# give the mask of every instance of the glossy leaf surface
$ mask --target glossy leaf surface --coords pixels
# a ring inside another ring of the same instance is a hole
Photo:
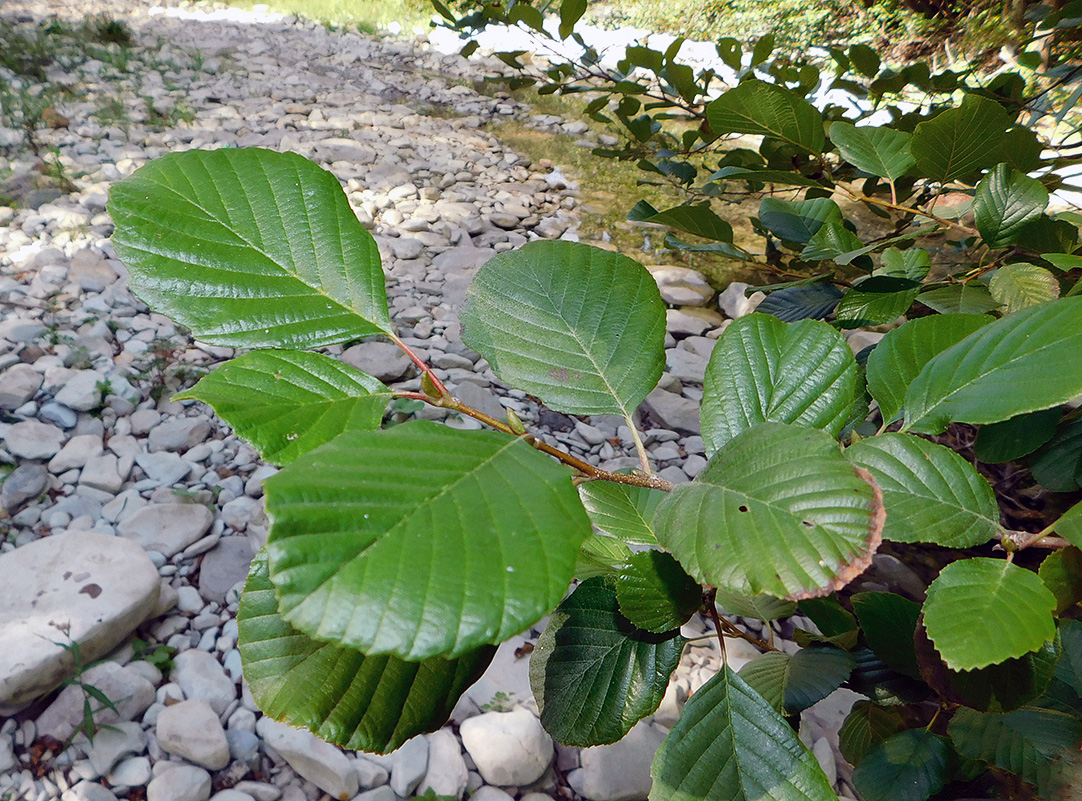
[[[924,801],[944,787],[954,772],[954,759],[947,739],[919,727],[898,733],[872,747],[854,770],[853,783],[866,801]]]
[[[974,283],[967,284],[955,284],[921,293],[917,300],[932,309],[943,314],[981,314],[999,309],[999,303],[993,299],[985,286]]]
[[[1041,579],[1057,599],[1056,614],[1060,615],[1082,601],[1082,551],[1077,547],[1069,547],[1053,551],[1042,562],[1038,572]]]
[[[670,554],[655,550],[647,550],[634,555],[628,566],[616,579],[616,591],[621,613],[636,626],[647,631],[660,634],[676,629],[686,623],[702,604],[702,587],[688,576]]]
[[[461,315],[464,342],[490,361],[494,372],[507,383],[535,395],[554,410],[575,414],[617,413],[628,417],[657,383],[664,368],[665,308],[655,281],[641,265],[621,255],[571,242],[536,242],[495,257],[482,267],[469,288]]]
[[[792,729],[778,713],[728,667],[724,667],[689,699],[679,719],[656,754],[651,769],[653,783],[649,801],[721,801],[731,799],[773,799],[777,801],[836,801],[836,796],[814,757],[801,743]]]
[[[1040,182],[1002,163],[990,170],[977,186],[973,201],[973,209],[977,228],[986,244],[993,248],[997,248],[1012,244],[1025,224],[1039,216],[1048,204],[1048,192]]]
[[[615,591],[602,578],[594,578],[584,582],[555,610],[530,659],[530,678],[545,729],[562,744],[588,746],[610,743],[623,738],[635,723],[654,712],[660,704],[685,642],[676,630],[658,635],[638,629],[620,614]]]
[[[414,422],[375,432],[349,432],[298,459],[266,482],[267,509],[273,521],[267,546],[271,573],[286,621],[314,637],[336,640],[370,654],[394,654],[411,660],[460,655],[480,645],[500,642],[536,621],[560,601],[572,577],[580,544],[592,530],[566,469],[519,440],[496,432],[459,431],[430,422]]]
[[[865,569],[880,541],[883,511],[877,490],[858,475],[828,434],[796,426],[768,422],[743,433],[720,449],[693,483],[678,485],[658,509],[657,527],[659,539],[695,580],[735,592],[799,598],[824,595],[842,586]]]
[[[738,674],[748,685],[766,699],[777,712],[787,715],[799,713],[826,697],[847,679],[855,666],[854,658],[843,650],[830,646],[815,646],[801,649],[794,654],[779,652],[768,652],[746,664]]]
[[[948,666],[955,670],[970,670],[987,666],[1034,651],[1055,637],[1056,629],[1052,614],[1057,601],[1036,574],[1002,559],[972,558],[952,563],[944,568],[929,588],[924,606],[924,625],[930,638]]]
[[[579,485],[579,494],[592,523],[603,531],[626,542],[653,545],[657,544],[653,521],[657,506],[665,495],[661,491],[608,481],[591,481]]]
[[[377,245],[355,216],[336,177],[301,156],[254,148],[171,153],[148,164],[111,189],[109,211],[117,227],[111,240],[131,274],[130,288],[155,310],[190,328],[196,338],[214,345],[254,348],[307,348],[339,343],[378,333],[392,333]]]
[[[839,748],[843,756],[851,765],[857,766],[874,746],[897,733],[903,725],[902,719],[896,710],[865,700],[858,700],[853,706],[838,732],[839,740]]]
[[[1035,479],[1045,488],[1059,492],[1069,492],[1082,487],[1082,418],[1076,418],[1070,422],[1061,424],[1055,435],[1047,444],[1034,454],[1030,462],[1030,468]]]
[[[782,240],[804,245],[827,223],[842,224],[842,215],[840,209],[834,201],[828,198],[815,198],[807,200],[788,201],[766,196],[760,203],[759,218],[763,225],[769,231]]]
[[[262,712],[287,724],[308,729],[320,737],[344,748],[380,753],[390,752],[412,737],[444,726],[461,693],[484,672],[496,650],[488,645],[453,660],[435,659],[409,663],[392,656],[368,656],[346,647],[314,639],[293,628],[279,614],[264,554],[256,556],[242,595],[238,617],[241,656],[246,682]]]
[[[732,322],[718,340],[706,369],[701,416],[703,438],[709,455],[751,426],[767,421],[794,423],[822,429],[835,436],[841,431],[854,402],[858,370],[852,352],[839,334],[825,323],[809,320],[789,325],[767,315],[751,314]]]
[[[882,491],[888,516],[883,538],[898,542],[930,542],[949,547],[966,548],[986,542],[996,534],[999,517],[998,505],[992,487],[963,457],[948,448],[911,435],[888,433],[859,441],[845,451],[846,458],[870,471]]]
[[[944,111],[933,118],[916,126],[910,144],[919,175],[944,183],[960,178],[970,177],[978,171],[1005,160],[1004,135],[1012,123],[1007,112],[994,100],[967,93],[959,107]]]
[[[384,410],[391,398],[391,391],[377,379],[327,356],[303,351],[256,351],[227,362],[203,378],[192,388],[175,396],[174,400],[194,399],[206,403],[243,438],[253,445],[264,460],[276,464],[286,464],[301,455],[329,441],[345,430],[373,430],[380,426]]]
[[[903,176],[916,163],[910,148],[911,134],[882,127],[870,126],[858,127],[846,122],[834,122],[830,128],[830,137],[844,159],[860,170],[893,181]]]
[[[739,133],[769,136],[789,144],[806,153],[815,154],[822,152],[825,140],[821,113],[804,99],[785,88],[758,80],[748,80],[727,91],[707,107],[707,116],[714,133]]]

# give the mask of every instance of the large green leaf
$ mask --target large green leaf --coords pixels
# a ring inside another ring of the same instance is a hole
[[[1032,457],[1030,468],[1035,479],[1045,488],[1058,492],[1070,492],[1082,487],[1082,417],[1077,417],[1061,426],[1054,437]]]
[[[825,142],[822,115],[815,107],[793,92],[780,86],[757,80],[747,80],[724,93],[707,107],[707,118],[712,129],[717,134],[738,133],[768,136],[782,141],[810,154],[821,153]]]
[[[1004,307],[1008,313],[1014,312],[1057,299],[1060,293],[1060,285],[1051,272],[1035,264],[1013,263],[1004,266],[996,270],[989,283],[989,290],[993,298]]]
[[[789,242],[805,244],[827,223],[841,224],[842,218],[840,209],[834,201],[828,198],[815,198],[807,200],[787,201],[768,196],[760,202],[759,218],[764,227],[780,239]]]
[[[1053,527],[1056,533],[1063,537],[1077,547],[1082,549],[1082,502],[1076,504],[1058,518]]]
[[[910,149],[911,134],[882,127],[870,126],[858,127],[846,122],[832,123],[829,134],[844,159],[862,171],[893,181],[901,177],[916,163]]]
[[[916,300],[929,308],[942,314],[981,314],[999,309],[999,304],[992,298],[988,288],[975,282],[965,284],[953,284],[928,291],[920,294]]]
[[[246,681],[259,708],[272,718],[307,729],[327,741],[345,748],[381,753],[390,752],[415,735],[439,729],[445,724],[461,693],[484,672],[496,650],[488,645],[451,660],[437,658],[410,663],[391,656],[368,656],[348,648],[310,638],[289,625],[279,614],[274,589],[270,580],[265,555],[261,552],[254,561],[241,599],[238,617],[239,647]]]
[[[502,381],[540,397],[549,408],[575,414],[617,413],[629,417],[659,380],[664,368],[665,308],[655,281],[641,265],[626,257],[581,244],[566,242],[534,242],[488,261],[475,276],[461,314],[464,341],[489,361]]]
[[[336,177],[296,154],[249,148],[173,153],[153,161],[111,189],[109,211],[117,227],[111,239],[129,271],[131,289],[151,307],[190,328],[196,338],[211,344],[252,348],[307,348],[338,343],[375,333],[392,333],[377,245],[356,218]]]
[[[580,547],[574,574],[577,579],[582,580],[598,576],[614,576],[626,567],[634,552],[621,540],[602,533],[595,532],[585,539]]]
[[[607,481],[591,481],[579,485],[579,494],[592,523],[601,530],[625,542],[653,545],[658,542],[652,525],[656,508],[665,495],[662,491]]]
[[[306,633],[374,654],[394,654],[409,660],[461,655],[483,644],[498,643],[536,621],[560,601],[573,574],[579,546],[592,530],[566,469],[518,439],[496,432],[460,431],[429,422],[412,422],[377,432],[349,431],[298,459],[266,482],[267,508],[273,522],[267,546],[271,572],[285,619]]]
[[[666,226],[687,233],[716,241],[733,242],[733,230],[730,224],[722,219],[707,206],[682,205],[645,217],[642,221]]]
[[[619,613],[615,591],[602,578],[592,578],[582,583],[554,612],[530,659],[530,678],[544,728],[558,741],[567,745],[590,746],[615,742],[623,737],[639,720],[655,712],[664,696],[670,675],[677,666],[685,641],[676,630],[657,635],[637,628]]]
[[[913,280],[888,276],[872,276],[856,283],[845,295],[838,306],[836,315],[837,325],[842,328],[853,328],[889,324],[907,312],[919,292],[919,284]]]
[[[865,639],[874,653],[893,670],[915,679],[921,679],[920,671],[914,646],[914,637],[920,613],[919,605],[897,594],[889,592],[861,592],[852,596],[851,601]]]
[[[1056,636],[1053,614],[1057,601],[1036,574],[1002,559],[972,558],[952,563],[944,568],[929,588],[924,606],[924,625],[930,638],[948,666],[955,670],[970,670],[1001,662],[1034,651]]]
[[[1049,194],[1040,182],[1002,163],[990,170],[977,186],[973,201],[973,209],[977,228],[986,244],[993,248],[999,248],[1012,244],[1025,224],[1039,216],[1047,206]]]
[[[1012,121],[1005,110],[995,101],[972,94],[967,94],[958,108],[948,110],[916,126],[910,144],[919,175],[943,183],[972,176],[978,171],[1006,160],[1003,138]]]
[[[928,275],[931,265],[931,259],[929,253],[921,248],[910,248],[903,251],[891,246],[881,254],[882,266],[872,274],[898,278],[904,278],[914,281],[920,282]]]
[[[767,421],[794,423],[825,430],[836,437],[849,416],[856,394],[858,370],[855,358],[840,334],[825,323],[809,320],[787,324],[771,316],[755,313],[733,321],[718,340],[706,369],[701,410],[702,431],[708,454],[712,453],[736,436],[754,425]]]
[[[791,616],[796,612],[796,602],[786,600],[763,594],[754,595],[730,592],[719,587],[716,592],[716,603],[727,613],[741,617],[765,621],[770,621]]]
[[[822,320],[834,311],[843,295],[842,291],[830,283],[817,282],[809,285],[788,287],[771,293],[757,306],[757,313],[773,315],[784,322],[795,322],[806,319]]]
[[[820,701],[839,687],[849,676],[855,666],[854,658],[847,652],[833,646],[814,646],[800,649],[794,655],[778,651],[767,653],[745,665],[738,674],[748,685],[766,699],[777,712],[787,715],[796,714]]]
[[[860,700],[855,703],[838,732],[839,748],[843,757],[853,766],[857,766],[875,745],[891,737],[901,729],[903,722],[900,714],[893,708],[882,706],[870,701]]]
[[[825,594],[840,588],[866,568],[880,542],[884,511],[876,488],[862,478],[838,450],[837,443],[825,432],[777,423],[764,423],[737,436],[717,452],[693,483],[678,485],[658,509],[657,530],[659,538],[695,580],[740,593],[765,593],[778,597],[806,598]]]
[[[653,633],[664,633],[680,627],[701,607],[703,599],[701,586],[688,576],[670,554],[655,550],[648,550],[634,555],[627,566],[616,578],[616,591],[621,613],[637,627]]]
[[[924,801],[944,787],[954,773],[955,761],[948,740],[922,728],[917,728],[900,732],[873,746],[856,767],[853,773],[853,784],[866,801]]]
[[[650,801],[727,801],[731,799],[770,799],[774,801],[836,801],[836,796],[815,758],[801,743],[792,729],[774,709],[726,665],[689,699],[679,719],[656,753],[651,769],[653,784],[649,797]]]
[[[1077,547],[1070,547],[1057,550],[1049,554],[1042,562],[1038,571],[1041,579],[1052,592],[1057,602],[1055,613],[1059,616],[1082,601],[1082,551]]]
[[[988,464],[1001,463],[1018,459],[1031,453],[1053,438],[1062,415],[1060,407],[1054,407],[1049,409],[1023,414],[1002,422],[981,426],[974,444],[974,454],[978,460]]]
[[[1063,403],[1082,392],[1082,361],[1076,358],[1082,346],[1082,297],[1071,297],[1033,307],[1007,316],[982,328],[931,359],[909,387],[905,396],[906,418],[905,428],[920,433],[940,433],[950,422],[987,423],[999,422],[1023,413],[1048,408]]]
[[[879,405],[884,421],[893,420],[901,410],[907,389],[928,362],[939,353],[993,321],[991,317],[981,315],[959,314],[942,314],[917,319],[888,332],[878,344],[868,359],[866,374],[869,392]]]
[[[963,755],[993,765],[1021,776],[1023,780],[1041,786],[1049,780],[1052,761],[1065,750],[1076,747],[1082,735],[1082,723],[1075,717],[1061,712],[1035,707],[1029,707],[1006,713],[984,713],[963,707],[956,711],[948,727],[948,731],[958,752]]]
[[[811,238],[801,253],[801,258],[806,261],[832,260],[841,265],[846,265],[859,255],[865,252],[863,244],[855,234],[841,224],[827,221]]]
[[[888,433],[857,442],[845,451],[846,458],[870,472],[882,491],[888,515],[883,538],[898,542],[930,542],[949,547],[965,548],[985,543],[996,534],[999,517],[998,505],[992,487],[963,457],[948,448],[908,434]]]
[[[305,351],[255,351],[228,362],[203,378],[192,388],[175,396],[174,400],[195,399],[206,403],[243,438],[253,445],[265,461],[283,465],[330,440],[345,430],[378,428],[387,405],[392,396],[391,391],[378,380],[330,357]]]

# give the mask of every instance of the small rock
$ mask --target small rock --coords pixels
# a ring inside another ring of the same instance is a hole
[[[666,314],[666,328],[671,334],[679,335],[698,336],[710,329],[720,326],[724,321],[722,315],[711,309],[695,307],[687,307],[679,309],[667,309]]]
[[[118,276],[105,259],[90,249],[84,249],[77,252],[72,258],[67,278],[79,285],[82,290],[93,292],[101,292],[108,286],[117,281]]]
[[[192,464],[186,461],[174,452],[156,452],[154,453],[137,453],[134,458],[135,463],[146,473],[148,478],[162,486],[170,486],[185,479],[192,469]]]
[[[705,371],[708,364],[708,360],[692,352],[679,348],[673,348],[665,351],[666,363],[666,371],[674,377],[683,382],[696,383],[703,383]]]
[[[150,452],[186,450],[206,440],[212,428],[208,420],[196,418],[176,418],[161,423],[150,430],[148,440],[148,448]]]
[[[704,306],[714,294],[714,290],[700,273],[692,269],[678,266],[648,266],[647,268],[657,284],[663,300],[669,304],[677,306]]]
[[[217,714],[206,702],[199,700],[186,700],[164,708],[158,716],[156,733],[159,744],[163,750],[181,757],[211,770],[221,770],[229,764],[230,754],[227,740]]]
[[[427,772],[417,788],[418,793],[422,795],[429,791],[438,796],[461,798],[467,786],[468,773],[459,742],[454,733],[447,729],[442,729],[428,736],[428,759]]]
[[[429,755],[428,740],[423,736],[418,736],[409,740],[394,752],[391,771],[390,786],[399,797],[407,797],[411,795],[427,772]]]
[[[0,375],[0,409],[13,410],[21,406],[32,398],[41,386],[43,381],[43,376],[29,365],[20,363],[12,366]]]
[[[341,356],[342,361],[385,382],[392,382],[404,377],[414,364],[405,353],[395,345],[385,342],[369,341],[350,347]]]
[[[88,411],[99,407],[102,402],[102,388],[106,377],[96,370],[80,370],[67,381],[55,396],[55,401],[71,409],[79,411]]]
[[[95,735],[93,743],[88,753],[88,758],[97,772],[103,775],[109,773],[122,757],[142,754],[147,746],[147,738],[141,725],[136,722],[122,722],[102,729]]]
[[[88,664],[106,653],[135,629],[150,614],[161,590],[157,569],[138,546],[117,537],[78,531],[42,538],[0,556],[0,644],[0,706],[26,703],[57,685],[74,667],[71,653],[55,642],[79,642],[82,659]]]
[[[147,801],[208,801],[212,788],[211,775],[205,770],[196,766],[177,764],[156,776],[147,787]]]
[[[522,707],[508,712],[489,712],[463,721],[459,732],[464,746],[486,782],[499,786],[526,786],[540,779],[552,761],[554,752],[551,738],[543,729],[536,715]]]
[[[149,758],[140,756],[126,759],[121,762],[109,773],[107,778],[111,785],[119,787],[140,787],[145,785],[150,781],[152,774]]]
[[[758,305],[765,297],[765,293],[755,292],[749,297],[744,294],[751,285],[741,282],[732,282],[719,296],[718,304],[721,311],[730,319],[737,319],[753,312]]]
[[[470,801],[513,801],[513,797],[503,790],[490,785],[486,785],[477,789],[470,797]]]
[[[108,789],[101,784],[85,780],[80,782],[61,795],[61,801],[116,801],[116,796]]]
[[[91,457],[84,467],[79,481],[79,485],[101,490],[110,494],[115,494],[123,487],[123,478],[120,474],[118,458],[112,453]]]
[[[573,788],[590,801],[646,801],[652,785],[650,767],[654,756],[665,735],[647,722],[639,722],[625,738],[614,744],[583,749],[581,753],[582,768],[575,772],[578,786]]]
[[[251,562],[254,555],[251,542],[247,537],[222,537],[216,546],[203,557],[199,578],[199,593],[208,600],[221,602],[226,600],[226,594],[233,586],[247,577]]]
[[[236,697],[236,687],[215,657],[208,653],[195,649],[182,652],[174,657],[174,669],[170,678],[181,687],[186,698],[204,701],[220,716]]]
[[[0,490],[0,509],[12,513],[26,502],[36,498],[47,489],[49,482],[49,474],[45,467],[39,464],[31,463],[25,463],[18,467],[4,478]]]
[[[48,466],[50,471],[56,475],[70,469],[84,467],[89,459],[99,455],[103,452],[102,436],[91,434],[73,436],[50,461]]]
[[[680,395],[658,388],[652,391],[643,402],[645,407],[666,428],[683,431],[697,435],[701,433],[701,426],[699,418],[699,405]]]
[[[257,723],[257,732],[266,745],[278,752],[297,773],[333,797],[345,801],[357,794],[359,788],[358,777],[351,763],[341,751],[307,731],[291,727],[263,716]]]
[[[202,537],[211,526],[214,516],[208,508],[199,504],[176,503],[146,505],[120,523],[117,529],[118,535],[137,541],[144,550],[157,551],[168,557],[175,554]]]
[[[28,420],[13,424],[8,430],[5,436],[5,443],[8,450],[14,457],[37,460],[50,459],[60,451],[65,435],[61,429],[56,426],[34,420]]]

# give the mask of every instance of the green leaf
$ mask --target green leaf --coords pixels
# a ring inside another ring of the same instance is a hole
[[[925,801],[944,787],[950,779],[955,769],[954,761],[948,740],[920,727],[900,732],[873,746],[853,772],[853,784],[866,801]]]
[[[750,687],[766,699],[777,712],[787,715],[797,714],[828,696],[848,678],[855,665],[853,657],[845,651],[831,646],[813,646],[802,649],[791,655],[783,652],[768,652],[746,664],[738,674]]]
[[[611,743],[621,739],[640,720],[652,714],[661,703],[671,674],[678,664],[685,640],[675,630],[661,635],[646,632],[629,623],[618,611],[616,593],[602,578],[587,579],[557,608],[530,658],[530,678],[544,728],[562,745],[590,746]]]
[[[997,310],[999,305],[992,297],[987,288],[979,284],[972,283],[968,284],[955,284],[928,291],[920,294],[917,300],[929,308],[942,314],[954,313],[977,314]]]
[[[1062,654],[1056,666],[1055,676],[1078,694],[1082,696],[1082,621],[1067,619],[1060,622],[1060,632],[1062,647]]]
[[[192,388],[175,396],[174,400],[195,399],[206,403],[243,438],[254,446],[264,460],[276,464],[285,464],[347,430],[378,428],[392,392],[378,380],[328,356],[302,351],[256,351],[227,362],[203,378]]]
[[[722,801],[727,799],[766,798],[788,801],[836,801],[836,796],[817,762],[782,717],[727,666],[726,665],[689,699],[680,718],[655,755],[651,770],[653,782],[649,801]]]
[[[998,767],[1020,776],[1025,781],[1038,786],[1048,781],[1052,761],[1066,749],[1075,747],[1082,736],[1082,722],[1070,715],[1052,710],[1030,707],[1006,713],[984,713],[964,707],[957,709],[947,729],[956,749],[960,754]]]
[[[716,134],[737,133],[769,136],[787,143],[806,153],[821,154],[825,141],[822,117],[817,109],[798,95],[780,86],[753,79],[745,81],[724,93],[707,107],[707,118],[712,129]]]
[[[809,285],[789,287],[772,292],[758,305],[756,311],[762,314],[769,314],[785,322],[790,323],[806,319],[821,320],[834,311],[843,295],[842,291],[832,284],[823,282],[818,282]]]
[[[1058,492],[1070,492],[1082,487],[1082,418],[1076,418],[1060,427],[1055,436],[1035,454],[1030,463],[1030,469],[1035,479],[1047,489]]]
[[[1041,253],[1041,259],[1051,264],[1057,269],[1065,272],[1077,268],[1082,267],[1082,255],[1058,253]]]
[[[625,542],[650,545],[657,545],[657,539],[653,525],[656,508],[666,494],[661,491],[608,481],[591,481],[579,485],[579,494],[592,523],[600,529]]]
[[[908,388],[905,399],[907,429],[920,433],[940,433],[950,422],[987,423],[999,422],[1023,413],[1049,408],[1063,403],[1082,392],[1082,363],[1076,357],[1082,347],[1082,296],[1047,303],[1009,315],[982,328],[931,359]],[[1017,392],[1018,387],[1026,387],[1026,392]]]
[[[409,660],[458,656],[483,644],[500,642],[536,621],[560,601],[572,576],[579,547],[592,530],[566,469],[520,440],[497,432],[459,431],[429,422],[412,422],[377,432],[350,431],[301,457],[266,482],[267,509],[273,521],[267,545],[271,573],[286,621],[310,635],[374,654],[394,654]]]
[[[718,181],[725,180],[742,180],[754,184],[778,184],[794,186],[801,186],[820,189],[824,187],[823,183],[795,171],[791,172],[780,170],[757,169],[735,166],[728,166],[719,170],[711,176],[712,180]]]
[[[897,594],[888,592],[862,592],[852,596],[851,601],[866,641],[875,654],[893,670],[915,679],[920,679],[921,675],[914,647],[914,634],[920,614],[919,605]]]
[[[690,234],[712,240],[726,242],[733,242],[733,230],[730,224],[722,219],[707,206],[681,205],[641,219],[645,222],[663,225]]]
[[[843,757],[853,766],[857,766],[872,748],[897,733],[903,725],[901,715],[893,708],[881,706],[870,701],[860,700],[855,703],[838,732],[840,750]]]
[[[988,558],[972,558],[947,565],[929,587],[924,607],[924,625],[930,638],[948,666],[955,670],[972,670],[1035,651],[1056,635],[1052,613],[1056,605],[1055,598],[1034,573],[1004,560]]]
[[[891,421],[899,414],[908,388],[928,362],[938,354],[993,321],[992,317],[966,314],[942,314],[911,321],[888,332],[869,356],[866,374],[869,392],[879,405],[884,421]]]
[[[842,218],[840,209],[836,203],[828,198],[818,198],[796,201],[786,201],[767,196],[760,203],[759,218],[765,228],[783,241],[805,244],[826,224],[831,223],[841,224]]]
[[[847,264],[855,257],[854,253],[863,249],[863,243],[850,231],[841,224],[829,222],[820,228],[810,240],[801,253],[801,258],[806,261],[832,260],[841,265]]]
[[[461,316],[464,342],[488,360],[501,380],[538,397],[553,410],[584,415],[614,413],[630,416],[659,380],[664,368],[665,307],[653,278],[640,264],[626,257],[581,244],[566,242],[535,242],[493,258],[481,268],[469,289]]]
[[[1023,226],[1040,215],[1047,205],[1049,197],[1047,190],[1040,182],[1002,163],[990,170],[976,187],[973,204],[976,226],[986,244],[992,248],[1000,248],[1012,244]]]
[[[716,591],[716,603],[726,612],[736,616],[764,621],[769,621],[789,617],[797,611],[795,602],[763,594],[751,595],[731,592],[719,587]]]
[[[840,453],[836,442],[824,432],[778,423],[764,423],[737,436],[718,451],[694,482],[677,486],[661,504],[656,520],[658,537],[695,580],[740,593],[761,593],[797,599],[824,595],[843,586],[866,568],[881,538],[882,510],[875,488],[860,477]]]
[[[1076,504],[1059,518],[1053,526],[1054,531],[1076,547],[1082,548],[1082,502]]]
[[[1035,651],[980,669],[968,671],[946,671],[952,689],[961,703],[977,709],[1001,712],[1014,710],[1033,701],[1043,694],[1048,687],[1053,675],[1059,654],[1054,642],[1048,642]]]
[[[859,441],[845,450],[846,457],[855,464],[867,469],[881,489],[888,516],[883,537],[894,542],[932,542],[946,547],[965,548],[985,543],[996,535],[999,518],[998,504],[991,486],[965,459],[949,448],[908,434],[888,433]]]
[[[856,283],[845,295],[838,306],[836,318],[840,328],[854,328],[879,325],[890,323],[908,311],[919,291],[919,284],[909,279],[884,276],[873,276]]]
[[[974,454],[978,460],[987,464],[1001,463],[1016,460],[1031,453],[1051,439],[1054,435],[1062,414],[1058,406],[1049,409],[1023,414],[1002,422],[980,426],[974,446]]]
[[[825,323],[808,320],[789,325],[773,317],[755,313],[733,321],[719,339],[711,355],[704,378],[704,395],[700,412],[703,437],[709,455],[743,431],[765,421],[795,423],[824,430],[837,437],[845,423],[856,395],[858,369],[852,352],[839,333]]]
[[[648,550],[634,555],[629,564],[616,578],[616,590],[620,611],[634,625],[649,632],[661,634],[679,628],[701,607],[703,598],[701,586],[688,576],[670,554],[655,550]]]
[[[612,577],[624,569],[631,559],[632,551],[624,542],[616,538],[603,534],[594,533],[585,539],[580,547],[574,574],[577,579],[584,580],[597,576]]]
[[[110,190],[109,211],[117,228],[111,239],[129,271],[131,289],[153,309],[188,327],[197,339],[215,345],[252,348],[308,348],[344,342],[376,333],[393,334],[376,242],[356,218],[336,177],[299,155],[252,148],[207,151],[191,150],[155,159]]]
[[[800,602],[800,612],[811,620],[820,631],[822,635],[813,635],[807,640],[825,642],[849,650],[856,646],[859,633],[859,627],[856,617],[841,605],[836,596],[830,595],[823,597],[805,599]]]
[[[944,183],[960,178],[967,178],[979,171],[1006,160],[1003,139],[1012,122],[1006,111],[995,101],[972,94],[966,94],[959,108],[948,110],[916,126],[910,145],[920,176]]]
[[[904,278],[918,282],[922,281],[927,275],[931,266],[931,259],[927,251],[921,248],[910,248],[903,251],[890,246],[881,254],[882,267],[872,274],[898,278]]]
[[[1051,272],[1037,265],[1021,263],[1013,263],[1001,267],[994,272],[989,284],[990,295],[1010,313],[1054,300],[1060,296],[1060,285]]]
[[[1056,598],[1056,614],[1060,615],[1082,601],[1082,551],[1077,547],[1071,547],[1051,552],[1042,562],[1038,572],[1040,578]]]
[[[575,25],[586,11],[587,5],[587,0],[562,0],[560,8],[560,16],[559,35],[561,39],[565,39],[573,33]]]
[[[345,748],[387,754],[415,735],[436,730],[445,724],[460,695],[485,671],[496,651],[489,645],[450,660],[437,658],[410,663],[391,656],[372,656],[335,644],[314,639],[293,628],[280,615],[264,552],[254,559],[241,600],[238,616],[239,646],[245,677],[253,698],[264,713],[287,724],[310,730],[323,739]]]
[[[893,181],[902,177],[916,163],[910,148],[911,134],[882,127],[867,126],[858,127],[846,122],[834,122],[829,129],[830,137],[845,160],[860,170]]]

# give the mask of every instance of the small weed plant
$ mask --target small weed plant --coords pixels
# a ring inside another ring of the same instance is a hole
[[[252,696],[266,713],[347,748],[383,753],[444,724],[460,695],[488,667],[498,644],[552,615],[531,656],[531,680],[543,725],[561,744],[591,746],[618,741],[658,707],[686,643],[680,627],[700,611],[712,620],[719,639],[743,637],[767,653],[737,672],[726,666],[694,693],[654,759],[652,801],[747,798],[834,800],[830,781],[794,731],[802,712],[843,685],[863,694],[840,731],[841,748],[865,801],[971,797],[1058,798],[1075,781],[1082,728],[1082,503],[1082,416],[1068,403],[1082,393],[1082,304],[1076,216],[1047,214],[1049,166],[1009,96],[988,88],[896,117],[891,124],[854,126],[815,109],[782,73],[774,83],[750,77],[709,104],[692,138],[710,143],[726,131],[760,135],[761,146],[715,156],[710,181],[787,185],[791,193],[766,195],[757,221],[771,247],[761,263],[779,279],[758,312],[733,321],[719,338],[707,367],[699,417],[708,463],[694,481],[675,485],[655,474],[635,413],[665,371],[666,309],[652,276],[631,258],[578,243],[538,241],[494,258],[477,271],[460,312],[463,342],[485,359],[500,380],[566,415],[620,415],[631,430],[641,465],[629,473],[609,472],[553,445],[510,411],[499,420],[462,402],[395,331],[376,243],[355,217],[336,177],[295,154],[243,148],[173,153],[148,164],[111,190],[114,242],[139,297],[210,345],[248,349],[175,397],[206,402],[280,472],[264,485],[271,529],[241,597],[239,647]],[[401,347],[421,372],[417,389],[392,389],[316,349],[379,335]],[[886,540],[896,552],[933,548],[940,562],[924,598],[861,587],[860,578]],[[1048,493],[1042,521],[1021,531],[977,467],[1023,459]],[[696,203],[640,216],[730,249],[725,221],[706,205]],[[787,654],[721,614],[769,622],[801,614],[816,625],[795,635],[801,650]],[[480,421],[488,430],[460,430],[426,420],[384,425],[385,409],[429,404]],[[862,239],[833,196],[847,193],[880,216],[890,233]],[[854,357],[841,331],[891,323],[879,343]],[[951,448],[959,423],[979,427],[975,454]],[[636,55],[680,83],[666,53]],[[946,195],[964,196],[970,218],[946,211]],[[632,129],[642,101],[625,86]]]

